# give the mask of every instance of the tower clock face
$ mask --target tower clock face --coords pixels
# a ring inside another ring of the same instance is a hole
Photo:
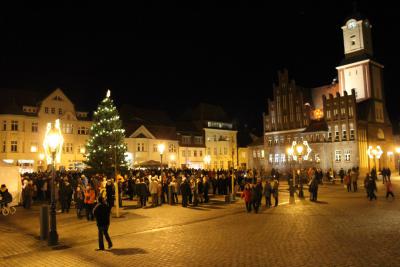
[[[348,29],[354,29],[357,25],[357,24],[355,20],[350,20],[347,25]]]

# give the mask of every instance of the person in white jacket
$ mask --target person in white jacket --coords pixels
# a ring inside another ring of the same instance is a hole
[[[149,190],[152,197],[152,205],[153,207],[157,206],[158,203],[157,202],[158,197],[157,192],[158,188],[158,184],[155,178],[152,178],[150,183],[149,186]]]

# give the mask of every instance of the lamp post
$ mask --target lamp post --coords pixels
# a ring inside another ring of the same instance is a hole
[[[55,189],[55,172],[56,162],[60,163],[62,147],[63,143],[63,137],[61,133],[60,124],[59,120],[57,118],[53,128],[51,123],[48,123],[43,144],[45,153],[46,155],[47,163],[52,165],[52,171],[51,194],[51,200],[50,223],[50,229],[48,243],[49,246],[58,245],[58,236],[56,226],[56,212]]]
[[[294,197],[295,179],[295,171],[293,167],[292,169],[292,166],[290,158],[291,156],[293,161],[293,148],[291,147],[290,146],[287,150],[287,159],[289,163],[289,167],[292,171],[292,182],[290,183],[289,184],[290,197]]]
[[[158,144],[158,151],[160,154],[160,163],[161,167],[160,170],[164,169],[163,168],[162,162],[163,154],[165,149],[165,145],[163,144]]]
[[[300,198],[304,197],[303,187],[301,175],[301,169],[303,160],[308,160],[308,158],[312,150],[309,146],[307,141],[303,141],[298,143],[294,141],[293,140],[292,147],[287,151],[290,152],[293,159],[294,160],[299,162],[300,173],[299,174],[299,185],[300,185],[298,194]]]
[[[376,159],[380,159],[380,158],[383,153],[383,152],[380,146],[376,146],[375,149],[373,146],[369,146],[367,150],[367,155],[368,153],[369,158],[374,160],[374,164],[375,172],[377,167],[376,163]]]

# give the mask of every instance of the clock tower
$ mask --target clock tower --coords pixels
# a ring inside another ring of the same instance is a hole
[[[351,57],[355,55],[366,54],[371,56],[373,55],[371,35],[371,27],[372,27],[367,19],[362,20],[362,19],[358,20],[355,18],[350,18],[342,28],[345,54],[345,58]]]
[[[367,19],[363,19],[358,15],[350,17],[341,28],[343,32],[344,53],[345,57],[337,68],[338,72],[339,88],[340,95],[343,95],[345,91],[350,95],[354,88],[356,95],[356,101],[361,102],[370,99],[376,100],[381,103],[377,105],[377,120],[384,123],[384,114],[382,106],[384,101],[383,94],[383,81],[382,77],[383,73],[383,65],[380,64],[373,60],[373,55],[371,29],[372,27],[370,23]]]

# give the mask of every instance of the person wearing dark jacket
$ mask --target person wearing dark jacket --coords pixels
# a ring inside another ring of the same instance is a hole
[[[146,201],[148,193],[148,187],[144,181],[143,179],[137,179],[136,182],[136,190],[138,197],[140,201],[140,207],[146,207]]]
[[[65,178],[63,182],[62,180],[60,183],[60,199],[62,211],[62,213],[66,212],[68,213],[69,211],[72,199],[72,196],[73,192],[72,187],[67,178]]]
[[[114,205],[115,197],[115,189],[113,184],[111,180],[108,180],[106,184],[106,189],[107,203],[110,210],[111,210]]]
[[[260,200],[262,196],[262,187],[258,186],[257,184],[253,184],[251,190],[251,199],[252,205],[255,211],[255,213],[258,213],[259,206],[260,204]]]
[[[207,203],[209,202],[209,198],[208,194],[209,188],[209,183],[206,175],[204,178],[203,176],[203,184],[204,198],[204,202]]]
[[[104,250],[104,244],[103,235],[104,235],[108,243],[108,248],[111,249],[113,245],[110,237],[108,233],[108,229],[110,224],[110,210],[105,200],[100,196],[98,199],[98,203],[95,207],[93,211],[94,216],[95,216],[98,229],[98,236],[99,248],[95,250]]]
[[[182,179],[182,183],[180,187],[182,196],[182,205],[183,207],[187,207],[188,197],[191,190],[190,187],[189,183],[188,183],[186,178],[185,177]]]

